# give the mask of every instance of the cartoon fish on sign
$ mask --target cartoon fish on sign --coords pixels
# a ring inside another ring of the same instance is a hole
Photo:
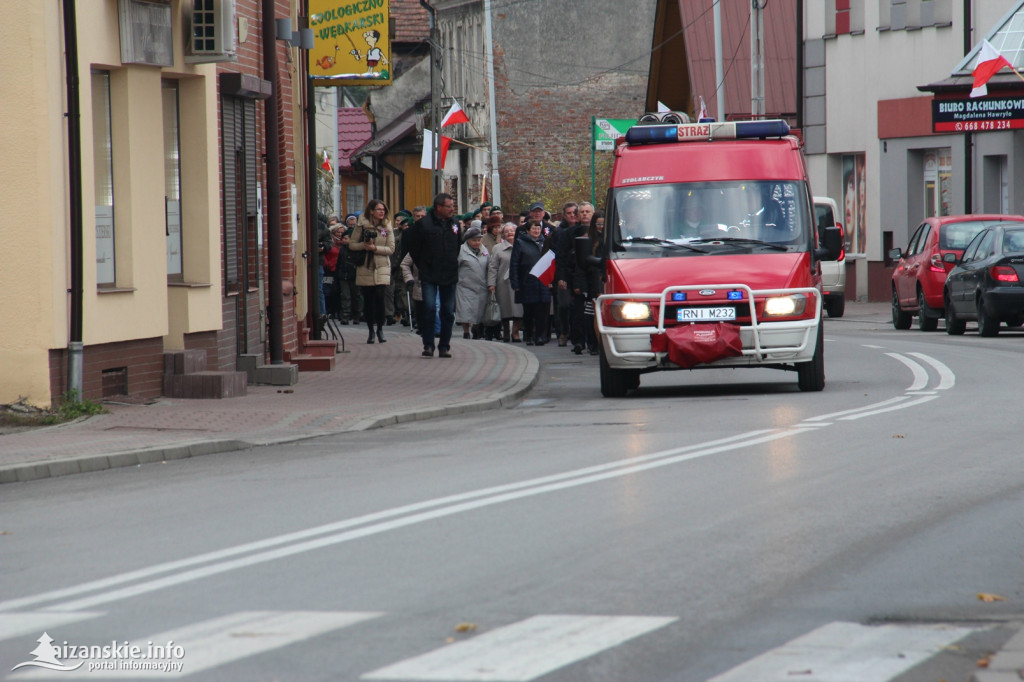
[[[315,62],[322,70],[327,71],[336,63],[336,55],[326,55],[315,61]],[[335,53],[339,52],[341,48],[336,43],[335,48]]]

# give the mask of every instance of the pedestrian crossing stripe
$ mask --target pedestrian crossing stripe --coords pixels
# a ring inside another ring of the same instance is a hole
[[[677,619],[666,617],[635,617],[547,615],[535,617],[485,633],[474,638],[364,674],[361,679],[410,680],[460,682],[526,682],[666,625]]]
[[[844,622],[833,622],[790,641],[708,681],[713,682],[772,682],[779,680],[799,679],[808,682],[888,682],[921,663],[979,629],[942,625],[883,625],[875,626]]]
[[[174,642],[184,649],[181,672],[130,669],[112,670],[104,669],[99,673],[103,679],[177,679],[254,655],[263,653],[380,616],[381,613],[359,612],[320,612],[300,611],[290,612],[253,611],[237,613],[208,620],[130,641],[155,642]],[[9,679],[96,679],[98,673],[84,665],[76,670],[58,671],[35,668],[21,674],[21,669]],[[77,660],[63,662],[70,666],[76,665]]]

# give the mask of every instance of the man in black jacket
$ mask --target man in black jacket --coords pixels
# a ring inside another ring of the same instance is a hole
[[[434,321],[439,297],[440,301],[440,333],[437,345],[439,357],[450,358],[450,343],[455,316],[455,295],[458,278],[458,258],[461,245],[458,225],[453,219],[455,208],[454,198],[443,192],[434,198],[432,210],[408,228],[403,239],[418,270],[423,297],[423,319],[418,323],[424,348],[422,353],[423,357],[432,357],[434,352]]]

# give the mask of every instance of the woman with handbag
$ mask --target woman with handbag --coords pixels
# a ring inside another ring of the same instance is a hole
[[[356,284],[360,289],[364,302],[364,313],[369,331],[367,343],[372,345],[375,341],[374,331],[376,327],[376,341],[385,342],[382,331],[385,320],[385,301],[386,289],[391,280],[391,266],[390,257],[395,251],[395,239],[392,225],[387,216],[388,210],[383,201],[373,198],[367,205],[365,212],[359,218],[350,241],[349,247],[354,253],[365,252],[364,260],[356,269]]]
[[[487,267],[489,255],[482,245],[482,229],[474,226],[467,229],[458,258],[458,282],[456,288],[456,322],[462,325],[464,332],[463,338],[471,338],[480,338],[482,334],[481,324],[489,293],[487,287]]]

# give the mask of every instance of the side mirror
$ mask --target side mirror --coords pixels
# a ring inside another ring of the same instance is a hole
[[[900,260],[903,256],[901,249],[897,248],[893,248],[888,252],[888,256],[890,260],[896,261]]]
[[[959,261],[955,253],[948,252],[944,254],[942,260],[945,263],[956,265]]]
[[[831,226],[824,228],[821,232],[821,247],[815,250],[815,254],[818,259],[822,260],[833,261],[838,260],[843,248],[843,240],[842,231],[837,227]]]

